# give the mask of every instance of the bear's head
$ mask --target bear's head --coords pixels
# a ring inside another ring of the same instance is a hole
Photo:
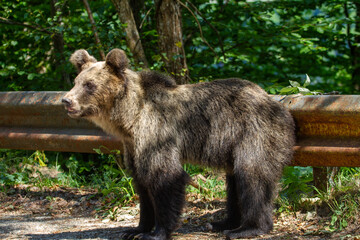
[[[125,93],[126,87],[126,80],[125,71],[128,67],[128,60],[124,51],[118,49],[114,49],[107,54],[105,61],[98,62],[93,56],[90,56],[86,50],[78,50],[73,53],[69,61],[78,69],[78,74],[74,81],[74,87],[63,97],[62,102],[64,104],[69,116],[74,118],[85,117],[85,118],[96,117],[99,113],[110,109],[114,102],[115,97],[120,97]]]

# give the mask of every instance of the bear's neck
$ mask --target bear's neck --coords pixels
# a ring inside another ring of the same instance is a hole
[[[143,91],[140,84],[140,80],[138,74],[130,70],[126,70],[125,75],[129,78],[126,82],[126,90],[124,96],[116,96],[110,109],[102,109],[102,113],[101,113],[95,118],[91,120],[108,134],[121,138],[125,141],[132,141],[133,135],[133,127],[139,117],[139,113],[143,105]]]

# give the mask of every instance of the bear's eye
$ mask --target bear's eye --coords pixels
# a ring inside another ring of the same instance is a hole
[[[87,82],[83,84],[83,85],[87,92],[88,91],[90,93],[94,92],[96,88],[96,86],[91,82]]]

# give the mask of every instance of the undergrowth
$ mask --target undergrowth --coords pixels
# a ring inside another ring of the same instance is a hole
[[[328,168],[329,178],[328,187],[326,192],[318,190],[313,186],[312,167],[288,167],[284,169],[284,174],[281,182],[282,188],[276,201],[277,209],[277,213],[286,213],[296,215],[297,212],[301,212],[316,211],[317,215],[325,219],[324,226],[331,232],[345,229],[350,224],[358,224],[360,220],[360,168],[351,168],[347,167],[337,168]],[[337,173],[333,175],[334,171]]]
[[[132,201],[135,195],[132,179],[126,171],[118,166],[117,159],[120,155],[116,152],[112,154],[108,155],[99,152],[99,154],[84,154],[58,153],[38,151],[33,152],[27,151],[17,151],[0,149],[0,191],[7,193],[13,187],[21,184],[39,187],[40,191],[58,187],[83,188],[88,188],[97,189],[102,196],[103,204],[103,208],[98,212],[105,213],[114,206],[122,206]]]
[[[342,230],[350,224],[355,223],[359,223],[360,219],[360,208],[359,210],[360,202],[360,168],[351,168],[345,167],[340,169],[332,181],[327,192],[323,192],[316,190],[318,194],[317,195],[320,200],[320,207],[327,209],[331,218],[330,225],[330,231]]]

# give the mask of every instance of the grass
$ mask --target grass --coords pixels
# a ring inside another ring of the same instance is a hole
[[[317,195],[320,199],[320,206],[328,209],[331,213],[330,230],[334,231],[338,230],[342,230],[352,223],[359,222],[360,208],[359,210],[360,202],[360,168],[347,168],[345,167],[340,169],[334,179],[327,192],[323,192],[317,191],[319,193]]]
[[[282,191],[280,191],[279,196],[276,200],[277,209],[277,213],[286,213],[296,215],[296,212],[307,212],[316,211],[317,215],[324,218],[324,227],[331,232],[343,230],[351,224],[358,224],[360,219],[360,168],[351,168],[343,167],[338,169],[328,168],[332,171],[337,170],[334,178],[329,181],[327,191],[323,192],[317,189],[313,185],[312,172],[310,168],[293,167],[289,167],[284,170],[284,175],[282,181]]]
[[[186,189],[188,194],[192,198],[201,199],[207,201],[213,200],[217,198],[225,198],[226,196],[225,185],[225,181],[224,174],[218,171],[211,169],[189,164],[185,164],[184,169],[189,175],[191,177],[194,184],[190,184]]]
[[[21,184],[35,186],[41,190],[60,186],[64,187],[87,188],[97,189],[99,193],[103,195],[104,208],[100,210],[105,211],[113,205],[124,205],[131,201],[135,195],[131,177],[122,169],[118,167],[116,159],[116,154],[109,155],[101,154],[96,155],[82,154],[57,153],[38,151],[33,152],[27,151],[17,151],[0,149],[0,191],[5,193],[14,186]]]
[[[0,150],[0,191],[6,194],[13,187],[20,184],[35,186],[41,189],[51,188],[61,186],[68,187],[97,189],[98,193],[102,196],[103,205],[98,211],[101,217],[115,219],[118,207],[136,203],[137,199],[131,178],[127,172],[119,166],[121,159],[119,152],[108,155],[100,152],[96,155],[90,154],[52,153],[54,152],[32,151]],[[276,213],[294,214],[299,211],[314,211],[323,209],[322,214],[329,219],[326,224],[331,231],[341,230],[359,220],[360,190],[360,168],[340,168],[330,182],[329,191],[325,192],[318,191],[313,187],[312,168],[286,167],[281,182],[281,190],[276,201]],[[187,195],[189,200],[209,201],[226,198],[225,183],[225,177],[223,173],[206,168],[187,164],[183,167],[193,180],[194,184],[187,187]]]
[[[0,185],[3,191],[9,186],[20,184],[31,184],[39,186],[48,185],[48,178],[43,178],[43,174],[40,170],[41,167],[46,166],[47,159],[44,153],[40,151],[36,151],[30,154],[28,151],[16,151],[0,150]]]

